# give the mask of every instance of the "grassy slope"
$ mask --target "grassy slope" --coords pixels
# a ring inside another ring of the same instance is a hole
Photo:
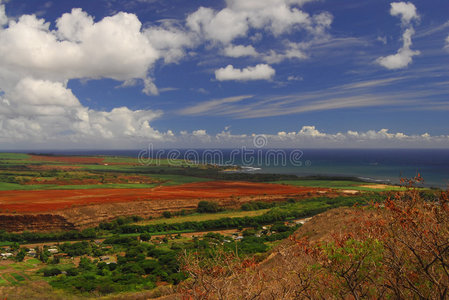
[[[261,215],[269,211],[271,209],[261,209],[263,210],[249,211],[230,211],[215,213],[197,213],[185,216],[174,217],[170,218],[162,218],[151,220],[147,220],[136,223],[138,225],[152,225],[165,223],[168,224],[187,222],[195,222],[211,220],[215,220],[223,218],[248,217],[252,217]]]

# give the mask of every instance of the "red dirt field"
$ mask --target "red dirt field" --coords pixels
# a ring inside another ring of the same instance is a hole
[[[158,187],[151,189],[98,189],[76,190],[49,190],[27,191],[2,191],[0,195],[0,212],[33,213],[55,212],[64,209],[85,206],[103,204],[136,202],[160,200],[168,201],[175,200],[224,199],[249,196],[284,196],[302,194],[310,192],[316,192],[316,188],[297,187],[277,184],[257,183],[225,181],[215,181],[209,182],[193,183],[175,186]]]
[[[54,156],[48,155],[50,156],[31,155],[31,160],[37,161],[41,161],[45,162],[46,161],[67,163],[80,164],[103,164],[104,158],[94,157],[72,156]]]

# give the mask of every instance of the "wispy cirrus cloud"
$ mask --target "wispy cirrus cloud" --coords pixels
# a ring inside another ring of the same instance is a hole
[[[210,111],[215,111],[219,110],[222,106],[227,104],[240,102],[246,99],[252,98],[252,95],[243,95],[241,96],[230,97],[219,99],[215,99],[198,104],[178,111],[178,114],[185,115],[199,115],[206,114]]]
[[[412,75],[393,77],[374,79],[337,86],[322,90],[279,96],[248,96],[248,95],[205,101],[177,111],[181,115],[208,115],[225,116],[237,119],[245,119],[269,117],[304,113],[314,111],[321,111],[362,107],[388,107],[403,110],[435,110],[448,109],[447,103],[443,101],[431,100],[434,96],[440,96],[449,93],[449,88],[446,84],[435,85],[423,90],[417,83],[417,89],[410,88],[405,91],[395,86],[418,79]]]

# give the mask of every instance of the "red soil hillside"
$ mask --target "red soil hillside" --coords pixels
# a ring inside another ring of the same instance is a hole
[[[0,226],[6,222],[18,223],[7,228],[13,231],[19,231],[23,230],[38,231],[48,230],[44,218],[39,222],[41,215],[49,214],[61,216],[66,224],[60,226],[61,229],[68,227],[84,228],[122,216],[138,215],[144,217],[159,216],[165,211],[172,211],[191,210],[195,209],[200,201],[205,200],[215,202],[226,208],[238,208],[244,203],[252,201],[262,201],[266,202],[283,201],[291,197],[302,198],[321,195],[324,191],[329,196],[338,194],[329,190],[319,188],[299,187],[276,184],[224,181],[209,182],[193,183],[175,186],[165,186],[148,189],[99,189],[12,191],[1,191],[0,196]],[[23,215],[36,216],[36,222],[31,226],[24,228],[20,218],[15,222],[11,221],[10,215],[19,217]]]
[[[7,210],[10,212],[50,212],[76,206],[82,206],[95,204],[133,202],[137,201],[158,200],[167,200],[216,199],[255,195],[288,195],[301,194],[315,190],[314,188],[305,188],[274,184],[241,182],[215,181],[216,182],[193,183],[176,186],[171,186],[159,187],[151,189],[119,189],[53,190],[19,191],[5,191],[0,194],[0,210],[4,212]]]

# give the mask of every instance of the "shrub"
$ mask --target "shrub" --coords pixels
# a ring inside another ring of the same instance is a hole
[[[61,274],[61,270],[57,268],[47,268],[49,269],[44,269],[43,272],[44,276],[47,277],[55,276]]]
[[[77,276],[79,273],[79,271],[75,268],[70,268],[66,270],[67,276]]]
[[[221,210],[218,204],[219,203],[205,201],[201,201],[198,203],[197,212],[202,213],[215,213],[220,211]]]

